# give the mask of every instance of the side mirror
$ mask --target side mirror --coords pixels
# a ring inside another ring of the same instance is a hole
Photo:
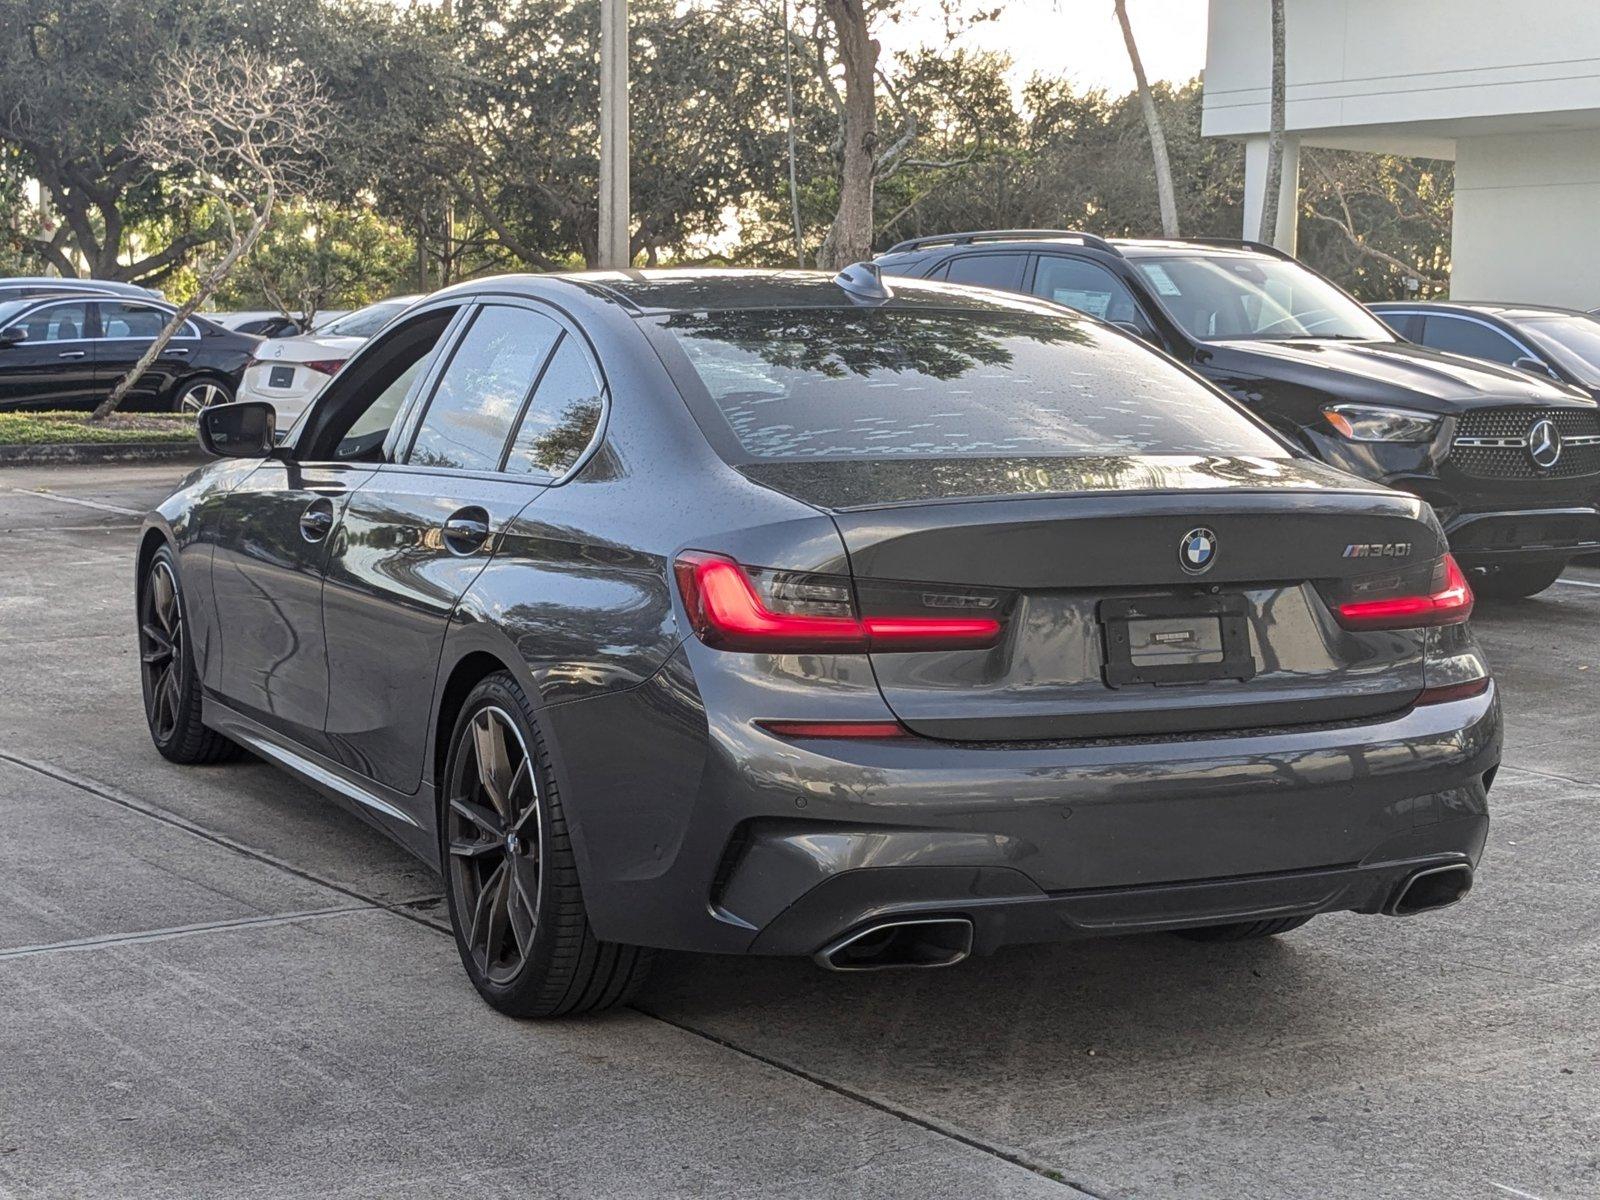
[[[197,433],[202,449],[216,457],[261,458],[270,457],[276,445],[275,430],[275,410],[270,403],[263,401],[243,401],[208,407],[201,410],[197,420]]]
[[[13,326],[0,331],[0,347],[8,347],[24,342],[27,338],[27,329],[20,326]]]
[[[1545,362],[1530,356],[1523,356],[1514,360],[1512,366],[1516,369],[1551,378],[1558,378]]]

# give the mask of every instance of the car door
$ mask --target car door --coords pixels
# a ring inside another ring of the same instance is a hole
[[[457,603],[489,560],[504,529],[545,487],[546,477],[529,472],[513,441],[535,389],[567,330],[561,318],[534,302],[494,299],[469,314],[424,405],[419,402],[400,449],[353,492],[344,513],[342,532],[329,558],[323,604],[331,694],[326,730],[328,742],[343,765],[398,793],[414,793],[420,785],[433,689],[447,629]]]
[[[1,332],[22,338],[13,342],[0,337],[0,408],[83,408],[97,402],[92,342],[93,304],[84,301],[71,300],[43,304],[16,317]]]
[[[344,542],[343,520],[352,493],[377,470],[402,416],[431,373],[434,355],[460,305],[426,310],[371,344],[340,382],[321,396],[292,441],[244,478],[223,501],[213,556],[212,584],[221,635],[220,667],[207,682],[221,700],[272,732],[327,755],[328,661],[321,596],[331,548]]]
[[[99,335],[94,344],[96,380],[101,393],[108,393],[142,357],[173,315],[170,310],[135,300],[102,300],[97,303],[99,318]],[[198,327],[187,321],[168,342],[156,359],[136,381],[127,398],[129,407],[152,405],[168,395],[179,376],[189,372],[189,364],[199,345]]]

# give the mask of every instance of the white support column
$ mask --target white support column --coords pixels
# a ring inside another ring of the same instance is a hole
[[[1299,173],[1299,142],[1287,135],[1284,140],[1281,184],[1276,234],[1271,240],[1273,245],[1291,254],[1297,253]],[[1265,193],[1268,152],[1268,138],[1263,136],[1249,138],[1245,144],[1245,169],[1243,235],[1246,240],[1257,240],[1260,236],[1260,222]]]
[[[628,98],[629,52],[627,0],[601,0],[600,67],[601,101],[600,121],[599,266],[616,270],[631,265],[630,243],[629,118]]]

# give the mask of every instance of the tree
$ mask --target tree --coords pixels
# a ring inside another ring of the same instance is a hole
[[[1259,236],[1259,240],[1270,245],[1276,245],[1286,119],[1285,0],[1269,0],[1271,15],[1271,70],[1268,151]]]
[[[1148,133],[1155,174],[1164,238],[1178,238],[1180,234],[1174,187],[1163,127],[1145,72],[1126,8],[1126,0],[1114,0],[1114,10],[1120,26],[1136,83],[1136,88]]]
[[[173,315],[146,351],[94,412],[92,420],[104,420],[151,365],[186,319],[206,301],[256,243],[272,217],[280,197],[294,184],[303,184],[326,135],[327,105],[316,76],[298,63],[274,63],[252,52],[238,51],[222,60],[196,50],[172,57],[160,73],[147,112],[130,144],[130,151],[170,170],[218,219],[225,231],[225,250],[202,274],[196,291]]]
[[[873,201],[878,149],[878,130],[875,83],[880,47],[870,32],[863,0],[824,0],[824,7],[836,38],[844,85],[841,120],[842,157],[840,170],[838,208],[818,255],[818,266],[834,270],[871,257],[874,223]]]

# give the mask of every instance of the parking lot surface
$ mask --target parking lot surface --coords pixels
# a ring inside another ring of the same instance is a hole
[[[176,768],[157,756],[144,729],[132,626],[131,561],[138,518],[182,473],[169,466],[0,470],[0,820],[0,1196],[333,1196],[1478,1197],[1588,1200],[1600,1194],[1600,768],[1596,758],[1600,572],[1578,567],[1541,598],[1480,608],[1474,622],[1498,673],[1507,714],[1506,758],[1491,797],[1494,820],[1479,882],[1464,905],[1410,920],[1334,915],[1267,944],[1213,945],[1157,936],[1014,950],[938,972],[827,975],[806,962],[666,955],[636,1007],[601,1019],[519,1024],[484,1007],[459,968],[430,870],[283,774],[261,764]]]

